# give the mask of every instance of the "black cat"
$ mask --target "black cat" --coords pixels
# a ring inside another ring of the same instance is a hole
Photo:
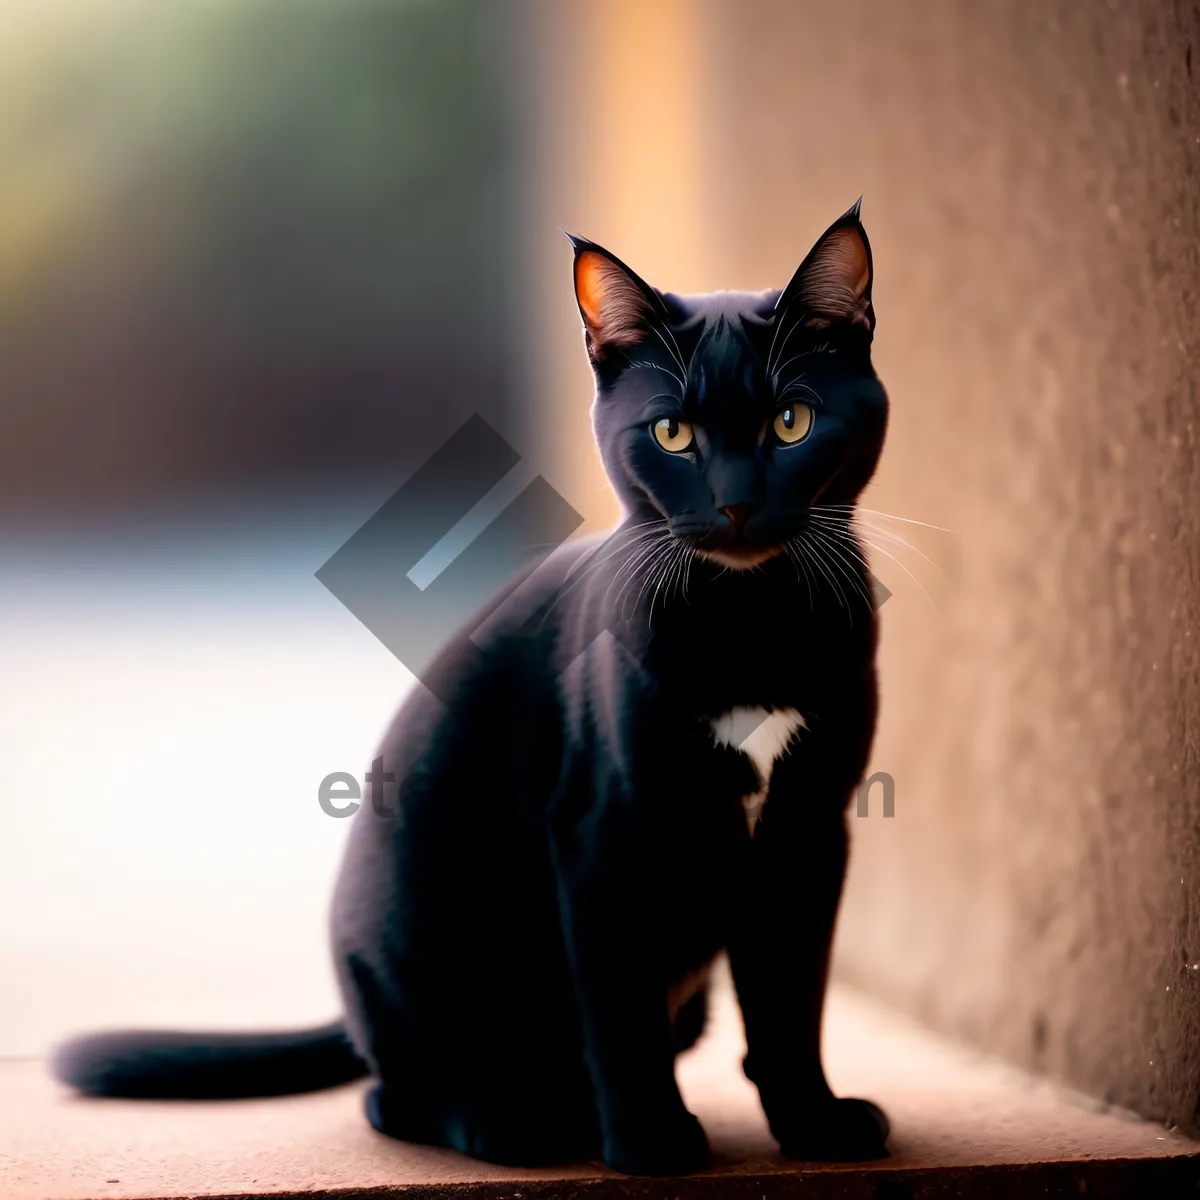
[[[876,715],[875,624],[869,577],[849,523],[855,500],[874,472],[884,439],[888,401],[870,363],[872,258],[856,205],[822,236],[782,293],[660,294],[597,244],[573,238],[575,288],[597,386],[593,412],[597,442],[627,518],[609,539],[569,543],[503,591],[487,610],[482,653],[454,642],[402,708],[380,748],[373,802],[356,816],[331,920],[345,1023],[297,1035],[107,1035],[68,1042],[53,1060],[58,1078],[84,1091],[110,1095],[207,1097],[291,1092],[335,1084],[369,1072],[368,1118],[379,1131],[504,1163],[531,1164],[598,1155],[623,1173],[688,1173],[706,1163],[706,1137],[676,1089],[674,1058],[704,1026],[707,966],[723,948],[729,954],[750,1049],[745,1064],[784,1154],[801,1159],[862,1159],[886,1155],[887,1120],[871,1102],[833,1097],[821,1067],[819,1037],[830,945],[847,857],[846,805],[866,765]]]

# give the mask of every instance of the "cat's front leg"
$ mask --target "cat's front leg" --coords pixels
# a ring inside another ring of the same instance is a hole
[[[573,974],[584,1046],[602,1137],[604,1162],[620,1172],[638,1175],[683,1175],[705,1166],[708,1150],[703,1128],[683,1103],[674,1074],[675,1049],[666,1003],[666,981],[661,978],[661,944],[666,902],[644,850],[620,814],[599,813],[584,822],[560,821],[551,828],[565,945]]]
[[[865,1160],[887,1156],[888,1120],[871,1101],[835,1098],[825,1078],[820,1051],[821,1022],[834,926],[847,860],[846,798],[861,772],[866,746],[822,745],[818,734],[802,734],[792,752],[777,763],[767,803],[753,838],[741,880],[730,957],[747,1036],[746,1074],[756,1083],[772,1131],[786,1156],[806,1160]]]

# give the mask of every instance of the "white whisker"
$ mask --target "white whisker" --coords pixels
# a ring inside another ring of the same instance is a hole
[[[812,511],[818,511],[866,514],[873,516],[920,526],[940,532],[951,534],[956,534],[955,530],[950,529],[926,522],[893,514],[871,509],[855,504],[843,505],[814,505]]]
[[[813,585],[806,561],[801,555],[798,548],[789,540],[785,545],[785,551],[792,562],[797,575],[797,582],[800,582],[800,571],[803,570],[806,588],[808,595],[810,612],[814,609]]]
[[[894,532],[864,524],[863,533],[882,538],[892,544],[902,546],[916,554],[924,560],[945,582],[947,578],[939,564],[922,550]]]
[[[770,376],[773,390],[777,389],[779,376],[793,363],[812,354],[813,350],[809,348],[793,356],[784,363]]]
[[[666,521],[659,519],[624,528],[619,528],[612,535],[589,550],[580,563],[574,564],[546,610],[538,626],[539,633],[545,622],[570,591],[574,590],[580,583],[590,583],[594,579],[600,568],[624,552],[627,557],[626,561],[618,565],[610,586],[634,557],[657,539],[671,536],[666,530]],[[589,562],[580,569],[582,563],[606,548],[607,553]],[[631,530],[638,530],[632,538],[623,536]],[[662,526],[658,530],[647,526]],[[577,571],[576,578],[570,578]]]
[[[673,371],[661,365],[646,361],[631,361],[630,366],[637,367],[659,371],[668,375],[679,383],[681,389],[686,391],[686,384],[684,380]]]
[[[618,580],[623,572],[629,570],[629,577],[621,587],[613,603],[623,614],[624,610],[620,607],[622,598],[627,589],[649,565],[655,562],[668,547],[673,536],[667,531],[642,548],[619,568],[603,594],[603,602],[607,601],[608,593]]]
[[[932,567],[942,579],[946,581],[946,575],[938,563],[922,550],[895,532],[872,524],[868,518],[863,517],[856,513],[845,514],[854,520],[861,536],[871,535],[885,540],[894,545],[902,546],[916,554]],[[810,517],[824,528],[844,528],[844,523],[841,516],[834,518],[818,512],[811,512]]]
[[[682,381],[687,379],[688,370],[673,334],[667,328],[666,332],[672,340],[669,345],[657,323],[652,329],[677,363],[684,378],[680,381],[686,392],[686,384]]]
[[[818,528],[813,528],[812,533],[819,541],[823,542],[834,556],[834,566],[841,564],[839,568],[863,600],[871,607],[871,599],[861,578],[854,569],[852,562],[833,538],[828,536]],[[861,555],[856,555],[858,562],[862,565]]]
[[[933,601],[926,589],[904,563],[886,550],[867,539],[863,538],[867,545],[873,550],[886,556],[898,565],[920,589],[934,610],[938,611],[937,606]]]
[[[778,350],[775,361],[781,358],[786,349],[788,343],[796,330],[802,326],[798,318],[792,324]],[[774,379],[776,372],[772,371],[770,362],[768,362],[766,372],[768,378]]]
[[[846,606],[841,588],[836,578],[825,563],[816,546],[806,538],[807,529],[799,535],[801,542],[805,548],[806,552],[811,551],[811,560],[814,566],[819,569],[832,584],[840,606],[845,608]]]

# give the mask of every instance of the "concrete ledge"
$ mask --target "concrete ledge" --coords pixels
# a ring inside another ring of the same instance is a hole
[[[370,1131],[361,1114],[360,1086],[300,1097],[223,1103],[148,1103],[85,1100],[58,1089],[37,1062],[0,1063],[0,1195],[6,1200],[141,1200],[190,1197],[485,1197],[489,1200],[540,1200],[551,1197],[692,1197],[769,1200],[791,1197],[887,1198],[932,1197],[1200,1195],[1200,1144],[1150,1123],[1079,1103],[1041,1082],[952,1046],[854,994],[834,992],[826,1031],[829,1068],[835,1087],[847,1094],[868,1095],[885,1105],[893,1122],[892,1158],[877,1164],[835,1166],[788,1163],[777,1154],[752,1090],[740,1072],[742,1036],[730,995],[719,994],[710,1031],[679,1068],[688,1105],[701,1117],[713,1145],[713,1165],[704,1174],[671,1181],[625,1179],[593,1163],[537,1172],[498,1168],[444,1151],[394,1142]]]

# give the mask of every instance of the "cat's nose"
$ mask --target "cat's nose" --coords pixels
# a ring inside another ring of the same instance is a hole
[[[735,532],[740,533],[752,513],[752,505],[741,503],[722,507],[720,511],[730,520],[734,527]]]

